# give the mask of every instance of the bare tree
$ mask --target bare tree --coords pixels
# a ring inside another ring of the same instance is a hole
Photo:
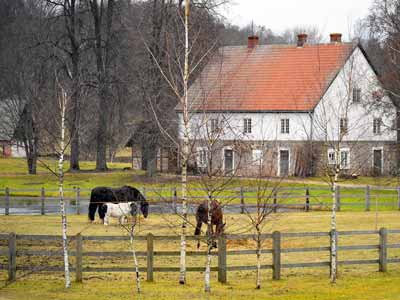
[[[65,90],[61,88],[61,93],[59,101],[60,117],[61,121],[60,126],[61,133],[60,131],[59,155],[58,172],[59,184],[60,206],[61,215],[62,231],[63,251],[64,263],[65,285],[66,288],[70,288],[71,283],[70,280],[69,262],[68,255],[68,248],[67,225],[67,218],[65,205],[63,183],[64,185],[64,173],[63,169],[64,165],[64,156],[66,147],[65,138],[65,127],[66,109],[68,102],[68,98]]]
[[[88,9],[85,1],[73,0],[45,0],[48,6],[48,9],[54,17],[47,20],[49,26],[52,31],[48,38],[48,43],[55,51],[56,61],[61,65],[60,67],[64,70],[65,86],[70,86],[71,93],[70,110],[70,115],[67,120],[69,124],[69,134],[71,135],[70,156],[70,170],[79,170],[80,140],[81,103],[84,85],[84,75],[82,70],[87,59],[84,55],[88,48],[88,34],[87,13]]]

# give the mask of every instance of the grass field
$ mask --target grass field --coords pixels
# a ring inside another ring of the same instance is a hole
[[[155,273],[155,283],[142,282],[143,294],[139,297],[135,294],[133,273],[84,273],[84,280],[82,284],[73,284],[70,290],[63,289],[62,273],[31,274],[27,275],[21,271],[17,275],[22,278],[5,287],[6,270],[1,271],[0,299],[83,299],[88,300],[97,299],[214,299],[311,299],[400,299],[400,264],[390,264],[388,273],[377,273],[377,265],[365,266],[339,266],[339,282],[333,286],[329,282],[328,268],[282,269],[282,281],[271,281],[271,271],[267,270],[263,271],[263,286],[261,290],[254,290],[254,271],[243,272],[233,271],[228,273],[228,284],[218,284],[215,272],[212,277],[212,292],[210,297],[203,292],[203,273],[188,273],[188,285],[180,286],[177,282],[177,273]],[[264,229],[265,233],[277,230],[284,232],[328,231],[330,226],[330,214],[322,212],[278,214],[271,217]],[[377,215],[371,212],[340,212],[338,216],[338,230],[373,230],[377,228],[400,229],[399,212],[381,212]],[[59,216],[0,216],[0,233],[12,232],[30,234],[60,234]],[[136,234],[145,235],[150,232],[156,235],[175,235],[179,233],[180,220],[175,216],[150,215],[148,219],[141,220]],[[73,235],[80,232],[84,235],[123,235],[124,231],[116,225],[105,227],[100,224],[88,224],[85,216],[69,216],[69,234]],[[233,234],[250,233],[248,217],[242,215],[227,215],[226,220],[226,232]],[[297,247],[307,247],[328,245],[328,238],[283,238],[282,248]],[[84,251],[127,251],[129,247],[128,243],[123,241],[102,243],[84,242]],[[282,255],[282,263],[299,262],[308,262],[328,259],[326,253],[286,253]],[[377,257],[377,250],[356,250],[339,252],[339,260],[350,259],[371,259]],[[377,235],[363,236],[339,237],[339,245],[375,244],[379,241]],[[123,266],[132,265],[131,261],[118,258],[110,260],[104,259],[84,258],[84,264],[94,266]],[[239,256],[228,256],[228,265],[255,264],[255,258],[252,254]],[[60,259],[47,259],[31,257],[20,257],[16,263],[29,263],[33,265],[42,263],[59,265]],[[30,248],[35,250],[56,248],[60,245],[50,245],[31,242],[17,244],[18,249]],[[227,250],[238,249],[253,249],[254,241],[229,241]],[[179,257],[156,257],[155,266],[178,266]],[[178,243],[158,241],[154,250],[178,250]],[[188,266],[203,266],[205,261],[203,257],[188,257]],[[400,258],[400,249],[389,249],[389,258]],[[391,235],[388,243],[400,243],[400,235]],[[262,262],[267,264],[271,262],[271,255],[265,254]],[[137,242],[137,250],[145,250],[145,243]],[[195,241],[188,242],[188,250],[195,250]],[[145,266],[146,262],[144,257],[139,262],[141,266]],[[270,241],[265,241],[265,247],[270,249]],[[212,264],[216,265],[215,257]],[[194,227],[189,227],[190,233]]]
[[[179,176],[172,174],[158,175],[152,178],[147,178],[141,170],[123,170],[124,167],[130,167],[129,163],[119,163],[109,164],[110,171],[101,173],[93,172],[95,162],[81,162],[82,172],[76,173],[66,172],[65,177],[65,185],[67,197],[74,197],[73,188],[78,186],[82,189],[81,196],[88,198],[91,189],[96,186],[109,186],[116,187],[124,185],[131,185],[141,188],[145,187],[150,201],[162,201],[172,196],[172,189],[176,186],[179,198],[180,193],[179,184]],[[0,158],[0,196],[4,195],[5,188],[9,187],[11,191],[11,196],[19,196],[40,197],[40,189],[45,187],[47,196],[57,197],[58,178],[40,164],[37,175],[26,175],[26,163],[24,159],[8,158]],[[278,202],[282,204],[303,204],[305,200],[305,188],[311,186],[310,199],[311,203],[323,209],[329,209],[329,204],[331,200],[331,194],[323,180],[317,177],[304,179],[294,178],[279,183],[279,187],[288,190],[280,192]],[[341,191],[343,210],[359,211],[364,209],[365,201],[365,192],[364,187],[355,187],[343,186]],[[398,208],[398,199],[397,190],[371,190],[371,206],[373,209],[376,201],[378,201],[378,210],[393,210]],[[243,186],[249,189],[255,188],[255,181],[251,179],[235,179],[228,185],[226,189],[235,188],[235,192],[224,191],[217,196],[223,202],[236,203],[240,202],[238,187]],[[342,184],[363,184],[381,185],[389,187],[398,186],[397,178],[369,178],[363,177],[356,180],[341,181]],[[194,198],[205,196],[205,193],[197,190],[203,188],[198,178],[193,177],[189,181],[189,196]],[[246,203],[255,203],[255,192],[245,192]],[[48,159],[43,161],[55,171],[57,167],[57,161]],[[270,187],[276,186],[277,182],[271,182]],[[70,167],[66,162],[65,171]],[[326,202],[328,206],[321,205]],[[352,205],[346,207],[346,203]],[[223,197],[227,197],[226,202]]]

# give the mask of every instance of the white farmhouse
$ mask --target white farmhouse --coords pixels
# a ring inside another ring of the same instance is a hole
[[[394,153],[396,131],[392,129],[395,117],[395,109],[390,100],[382,91],[377,74],[361,46],[354,43],[341,42],[341,34],[330,34],[330,44],[307,44],[307,34],[299,34],[297,45],[258,45],[258,37],[249,37],[247,46],[221,47],[189,89],[191,142],[194,155],[192,161],[198,168],[205,168],[211,163],[213,168],[248,176],[265,175],[281,176],[308,175],[325,172],[336,163],[340,162],[341,172],[349,174],[389,174],[395,166]],[[181,137],[183,130],[181,112],[178,108]]]

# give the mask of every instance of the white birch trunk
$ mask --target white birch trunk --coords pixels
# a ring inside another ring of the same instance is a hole
[[[207,216],[207,257],[205,273],[205,292],[210,292],[211,290],[210,279],[211,255],[211,251],[213,244],[212,224],[211,221],[212,216],[211,205],[211,196],[209,196],[207,200],[208,215]]]
[[[258,224],[256,227],[257,233],[257,254],[256,252],[257,258],[257,264],[256,281],[256,288],[259,289],[261,288],[261,233],[259,229],[259,228]]]
[[[186,239],[187,217],[187,165],[189,157],[189,123],[188,100],[189,65],[189,22],[190,0],[185,0],[185,51],[184,74],[183,82],[184,94],[181,100],[182,103],[184,132],[182,152],[182,177],[181,181],[182,187],[182,228],[180,250],[180,267],[179,284],[185,284],[186,278]]]
[[[135,249],[134,244],[134,225],[133,225],[130,232],[130,237],[131,249],[134,261],[136,277],[136,285],[137,291],[140,295],[141,291],[140,282],[140,278],[139,267]]]
[[[331,283],[335,283],[336,282],[337,274],[337,256],[336,233],[336,227],[337,229],[336,222],[336,212],[337,208],[336,203],[336,197],[337,183],[340,170],[340,160],[339,156],[340,154],[338,149],[337,148],[335,152],[336,162],[335,171],[333,184],[332,187],[332,202],[331,225],[331,232],[333,233],[331,236],[331,258],[330,256],[331,264],[331,273],[330,275]]]
[[[64,261],[65,283],[65,287],[69,289],[71,285],[70,278],[69,264],[68,253],[67,228],[67,221],[65,205],[63,190],[63,179],[64,175],[63,170],[64,157],[65,143],[65,117],[66,101],[67,97],[64,91],[62,90],[60,105],[61,113],[61,127],[60,154],[58,167],[59,179],[60,208],[62,221],[62,230],[63,252]]]

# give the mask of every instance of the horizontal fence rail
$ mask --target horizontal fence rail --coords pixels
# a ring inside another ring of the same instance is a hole
[[[241,213],[254,212],[260,204],[275,212],[326,210],[330,209],[334,199],[338,211],[345,210],[363,210],[367,211],[380,209],[391,210],[400,210],[400,187],[373,187],[368,185],[364,187],[339,186],[333,193],[329,187],[285,187],[264,189],[263,197],[257,198],[257,192],[255,188],[244,187],[225,189],[219,193],[215,193],[215,198],[221,202],[225,213]],[[0,198],[0,212],[6,215],[15,214],[54,214],[59,212],[59,200],[56,189],[14,189],[7,187]],[[149,211],[159,213],[179,213],[181,209],[179,189],[175,188],[156,188],[142,187],[141,190],[151,204]],[[87,213],[91,189],[76,188],[64,189],[67,214],[76,214]],[[198,203],[208,197],[204,189],[191,188],[188,195],[189,213],[194,213]]]
[[[288,233],[276,231],[271,234],[263,234],[258,237],[253,234],[241,235],[224,235],[217,238],[218,247],[211,255],[217,258],[217,266],[212,266],[211,271],[218,272],[218,281],[227,283],[228,271],[240,271],[257,270],[257,265],[242,264],[247,260],[240,259],[241,265],[229,265],[227,257],[257,255],[257,249],[230,249],[230,241],[247,240],[254,241],[259,238],[271,247],[261,249],[261,256],[268,256],[271,260],[271,264],[262,264],[260,269],[270,269],[274,280],[281,279],[281,269],[322,267],[331,268],[330,260],[287,262],[284,255],[291,253],[303,253],[302,260],[314,258],[317,253],[326,253],[329,258],[332,247],[330,237],[333,232],[310,232]],[[58,262],[62,263],[61,236],[45,235],[29,235],[11,233],[7,234],[0,234],[0,260],[7,263],[0,263],[0,270],[8,271],[8,281],[14,281],[17,277],[17,271],[58,272],[64,271],[62,266],[48,265],[51,258],[58,258]],[[342,253],[346,251],[375,251],[375,258],[365,257],[358,252],[356,259],[344,259],[337,262],[339,266],[352,265],[377,265],[379,271],[386,272],[389,264],[400,263],[400,255],[389,255],[389,249],[400,249],[400,231],[381,228],[380,230],[340,231],[336,232],[339,242],[336,253]],[[124,265],[126,265],[126,258],[132,258],[132,251],[116,251],[88,249],[90,242],[108,242],[129,241],[129,236],[84,236],[78,234],[69,238],[69,256],[75,261],[71,266],[71,271],[75,272],[76,281],[82,281],[84,272],[135,272],[134,266],[129,267],[113,266],[90,266],[89,258],[101,258],[103,263],[105,258],[112,258],[112,265],[117,258],[125,258]],[[179,266],[156,266],[154,257],[179,257],[180,251],[155,250],[155,241],[170,241],[178,247],[180,236],[156,236],[149,234],[145,236],[137,236],[133,238],[138,242],[145,242],[145,250],[137,251],[136,256],[146,258],[146,267],[141,266],[139,271],[147,273],[147,281],[153,281],[153,272],[179,272]],[[309,239],[315,242],[315,238],[319,238],[318,243],[325,243],[322,245],[316,245],[309,247],[283,247],[284,242],[294,238]],[[370,236],[376,239],[377,243],[346,245],[341,245],[339,240],[356,236]],[[26,265],[20,262],[25,257],[34,257],[47,259],[39,266]],[[187,251],[186,256],[191,257],[207,256],[207,251]],[[187,272],[204,272],[204,266],[187,265]],[[187,240],[198,240],[196,236],[187,236]],[[37,249],[39,244],[47,249]],[[393,243],[393,238],[399,241],[399,243]],[[390,235],[392,243],[388,243]],[[26,249],[26,243],[30,248]]]

